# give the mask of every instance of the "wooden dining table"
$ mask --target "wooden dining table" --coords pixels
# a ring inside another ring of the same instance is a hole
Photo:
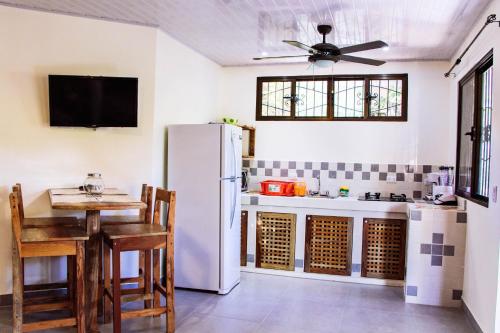
[[[132,197],[126,193],[118,189],[110,188],[104,190],[103,194],[98,196],[90,195],[76,188],[55,188],[49,190],[51,205],[53,209],[68,210],[77,210],[86,211],[86,228],[89,239],[86,243],[85,250],[85,273],[86,277],[85,281],[86,327],[88,332],[99,332],[97,319],[98,313],[99,291],[99,267],[100,253],[99,249],[100,245],[100,214],[102,210],[117,210],[144,209],[147,207],[145,203]]]

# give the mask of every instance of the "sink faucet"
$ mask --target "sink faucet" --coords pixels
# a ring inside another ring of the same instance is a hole
[[[316,176],[318,177],[312,177],[318,180],[318,186],[317,191],[310,191],[310,194],[315,195],[320,195],[321,193],[321,184],[320,175]]]

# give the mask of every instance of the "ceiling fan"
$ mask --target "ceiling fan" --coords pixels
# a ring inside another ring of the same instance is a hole
[[[283,58],[308,57],[308,61],[319,66],[323,65],[327,65],[331,62],[337,62],[340,60],[364,64],[376,66],[380,66],[386,62],[384,61],[347,55],[346,54],[368,50],[387,47],[389,46],[384,42],[379,40],[340,48],[332,44],[326,42],[326,35],[330,33],[332,29],[332,25],[318,25],[317,29],[319,33],[323,35],[323,42],[310,46],[309,46],[297,41],[283,40],[283,42],[302,49],[308,51],[308,54],[302,55],[281,56],[259,57],[252,58],[253,60],[276,59]]]

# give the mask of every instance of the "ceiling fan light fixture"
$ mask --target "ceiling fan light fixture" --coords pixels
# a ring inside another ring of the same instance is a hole
[[[388,46],[386,46],[382,48],[383,51],[388,52],[390,49],[390,47]]]
[[[313,62],[314,66],[316,66],[320,68],[328,68],[332,66],[333,65],[333,61],[331,60],[317,60]]]

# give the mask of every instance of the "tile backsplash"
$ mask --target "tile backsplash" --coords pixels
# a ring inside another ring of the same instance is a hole
[[[363,163],[331,162],[286,161],[243,159],[243,167],[249,169],[249,190],[257,192],[260,188],[259,182],[268,179],[294,179],[306,181],[309,190],[318,191],[318,176],[320,180],[322,194],[327,192],[331,195],[338,195],[339,186],[349,186],[351,195],[361,195],[368,191],[375,192],[380,192],[384,195],[391,193],[403,193],[410,197],[420,199],[425,191],[424,183],[425,175],[439,170],[439,165],[419,165],[397,164]]]

